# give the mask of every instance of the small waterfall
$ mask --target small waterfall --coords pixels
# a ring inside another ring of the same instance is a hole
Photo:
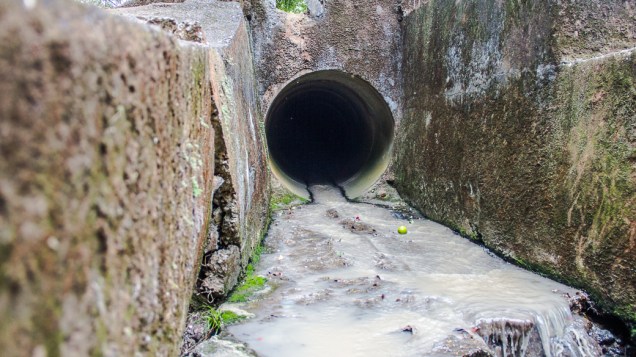
[[[591,356],[602,356],[602,351],[599,345],[593,339],[588,332],[591,327],[589,322],[579,317],[575,317],[574,322],[567,327],[564,335],[559,344],[556,345],[557,348],[554,355],[567,355],[584,357]]]
[[[573,316],[567,307],[534,314],[532,319],[513,319],[501,318],[479,319],[476,324],[478,333],[497,356],[506,357],[533,357],[537,356],[556,357],[563,356],[580,357],[601,356],[602,353],[598,345],[587,332],[591,327],[587,321],[579,317]]]
[[[534,330],[535,325],[532,321],[524,320],[497,318],[491,319],[482,319],[477,322],[478,334],[483,338],[487,345],[493,349],[497,354],[504,357],[513,356],[526,356],[527,351],[531,335]]]

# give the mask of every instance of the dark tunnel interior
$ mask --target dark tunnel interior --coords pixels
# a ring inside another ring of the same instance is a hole
[[[274,171],[284,182],[299,187],[314,184],[333,184],[343,187],[349,195],[356,195],[362,186],[367,186],[375,181],[385,169],[389,158],[392,144],[394,123],[390,109],[380,94],[368,83],[358,77],[338,71],[318,71],[303,76],[293,81],[284,88],[273,101],[266,119],[266,134],[270,157]]]

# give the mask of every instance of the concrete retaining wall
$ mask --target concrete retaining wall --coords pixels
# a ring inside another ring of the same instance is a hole
[[[634,49],[617,52],[636,45],[634,10],[629,3],[620,1],[603,2],[445,1],[431,1],[412,12],[405,19],[403,76],[406,96],[395,161],[396,181],[399,192],[428,216],[452,227],[522,265],[588,290],[602,306],[628,320],[636,322],[636,205],[634,153],[636,149],[636,53]],[[604,34],[602,42],[595,33],[596,29]]]
[[[0,4],[0,194],[0,342],[4,355],[19,355],[176,355],[180,344],[186,313],[204,254],[207,258],[220,248],[237,252],[236,264],[216,276],[229,281],[222,291],[230,290],[262,232],[266,218],[268,180],[257,121],[260,117],[251,76],[241,72],[252,64],[240,6],[226,3],[224,10],[231,11],[223,40],[206,35],[206,24],[155,19],[153,27],[62,1],[31,2],[11,1]],[[238,240],[222,244],[217,241],[218,228],[212,213],[231,203],[237,208],[223,220],[236,216]],[[223,181],[214,163],[227,161],[225,201],[213,206]]]
[[[336,69],[358,76],[372,84],[383,96],[389,105],[396,119],[400,117],[402,91],[399,74],[401,63],[401,40],[400,33],[401,9],[393,0],[363,0],[310,1],[309,14],[290,14],[276,9],[274,0],[243,0],[246,15],[250,20],[253,42],[259,93],[262,97],[263,108],[266,110],[280,90],[288,83],[303,74],[319,70]]]

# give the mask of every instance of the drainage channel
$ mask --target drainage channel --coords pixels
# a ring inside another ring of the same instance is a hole
[[[572,288],[541,277],[509,264],[443,226],[420,217],[401,201],[396,192],[387,190],[384,196],[387,207],[345,200],[337,188],[313,187],[314,203],[276,212],[266,243],[266,249],[254,273],[267,279],[266,287],[241,303],[226,303],[219,308],[247,318],[240,323],[228,326],[224,334],[196,347],[200,356],[466,356],[600,356],[602,352],[597,342],[588,334],[591,323],[570,311],[570,305],[583,295]],[[396,227],[406,225],[408,234],[398,235]]]
[[[571,311],[570,306],[586,302],[585,294],[507,263],[481,247],[457,235],[449,229],[423,218],[405,204],[394,189],[379,183],[383,193],[370,200],[368,194],[356,202],[349,198],[361,196],[382,174],[389,163],[394,135],[394,120],[384,99],[368,82],[339,71],[318,71],[299,77],[285,86],[272,103],[266,118],[266,134],[272,170],[283,184],[298,195],[311,198],[313,203],[276,212],[265,243],[266,251],[252,273],[267,281],[266,288],[236,302],[223,304],[218,311],[228,311],[243,322],[229,326],[220,334],[192,349],[197,356],[499,356],[599,356],[604,352],[592,335],[607,332]],[[397,226],[407,226],[408,234],[398,234]]]

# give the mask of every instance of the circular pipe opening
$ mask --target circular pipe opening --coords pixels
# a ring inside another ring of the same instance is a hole
[[[313,72],[295,79],[281,90],[272,103],[266,116],[265,129],[272,170],[285,186],[298,195],[308,197],[307,186],[314,184],[331,184],[341,187],[350,198],[359,196],[379,178],[389,163],[393,139],[394,121],[390,110],[383,98],[367,81],[340,71],[328,70]]]

